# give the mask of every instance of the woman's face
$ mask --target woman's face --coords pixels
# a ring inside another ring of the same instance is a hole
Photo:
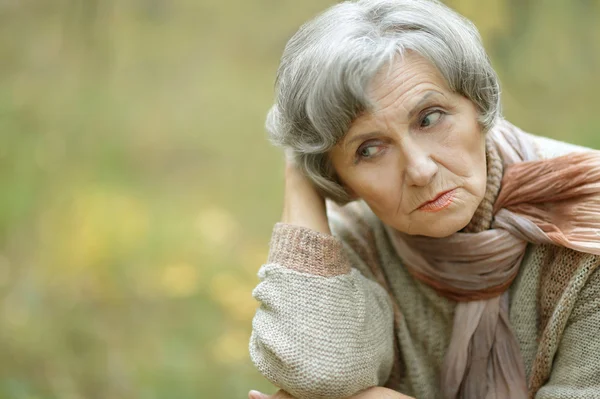
[[[436,68],[422,57],[408,53],[389,67],[383,67],[368,89],[368,94],[377,106],[375,111],[358,116],[344,137],[331,151],[329,156],[342,183],[353,197],[363,199],[382,222],[404,233],[434,237],[443,237],[457,232],[468,224],[485,194],[486,180],[485,138],[477,121],[478,113],[474,104],[466,98],[451,91]]]

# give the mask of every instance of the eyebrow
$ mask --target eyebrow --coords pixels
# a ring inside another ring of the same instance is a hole
[[[376,131],[367,133],[360,134],[355,136],[347,142],[346,142],[344,146],[346,149],[349,148],[352,143],[356,141],[361,141],[370,139],[376,137],[380,135],[380,131]]]
[[[434,90],[428,90],[424,95],[407,114],[409,119],[412,118],[422,105],[426,103],[431,96],[437,94],[445,97],[441,92]],[[370,139],[380,135],[380,131],[373,131],[375,132],[370,132],[356,135],[344,144],[344,148],[348,148],[353,143],[356,141],[362,140],[361,141]]]
[[[419,101],[408,113],[408,118],[412,118],[414,115],[423,104],[427,102],[428,98],[436,94],[444,96],[441,92],[434,90],[430,90],[426,92],[426,94]]]

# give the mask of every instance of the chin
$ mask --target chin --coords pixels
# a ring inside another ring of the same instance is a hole
[[[464,226],[457,227],[451,226],[447,226],[436,228],[438,226],[433,226],[419,235],[427,236],[434,238],[442,238],[447,237],[461,230]]]
[[[449,236],[461,230],[468,225],[472,218],[475,211],[471,212],[462,212],[459,214],[450,215],[445,217],[440,215],[440,217],[436,223],[431,223],[428,228],[426,233],[422,234],[430,237],[441,238]]]
[[[404,229],[399,226],[395,228],[408,234],[426,236],[434,238],[443,238],[451,235],[461,230],[468,225],[474,213],[466,210],[458,213],[452,213],[448,215],[438,214],[426,214],[425,217],[418,221],[413,222],[416,228],[411,228],[407,232],[405,224]]]

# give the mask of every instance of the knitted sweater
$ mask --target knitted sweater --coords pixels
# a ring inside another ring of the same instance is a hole
[[[253,331],[250,341],[250,355],[258,370],[275,385],[289,392],[298,399],[327,398],[345,398],[371,386],[387,386],[412,397],[426,399],[440,397],[440,369],[451,337],[455,302],[439,295],[430,287],[414,279],[403,266],[401,258],[394,250],[383,224],[361,200],[340,207],[328,201],[327,206],[331,236],[303,227],[281,223],[275,224],[267,263],[259,271],[260,282],[252,294],[261,303],[253,320]],[[518,275],[509,289],[510,305],[509,316],[523,356],[531,398],[541,399],[576,398],[600,398],[600,284],[599,257],[549,245],[529,245]],[[579,149],[563,143],[535,137],[543,157],[550,157]]]

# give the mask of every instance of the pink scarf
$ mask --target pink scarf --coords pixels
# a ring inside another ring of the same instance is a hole
[[[499,193],[491,211],[494,218],[490,229],[472,233],[458,232],[444,239],[407,235],[387,227],[395,249],[412,275],[435,289],[440,295],[458,301],[455,311],[453,331],[442,370],[441,388],[445,399],[505,399],[526,398],[528,394],[522,357],[508,318],[508,289],[517,274],[528,243],[541,244],[552,244],[583,252],[600,255],[600,151],[573,153],[553,159],[540,160],[535,151],[536,147],[531,138],[504,120],[488,134],[488,149],[497,152],[502,159],[504,172]]]

